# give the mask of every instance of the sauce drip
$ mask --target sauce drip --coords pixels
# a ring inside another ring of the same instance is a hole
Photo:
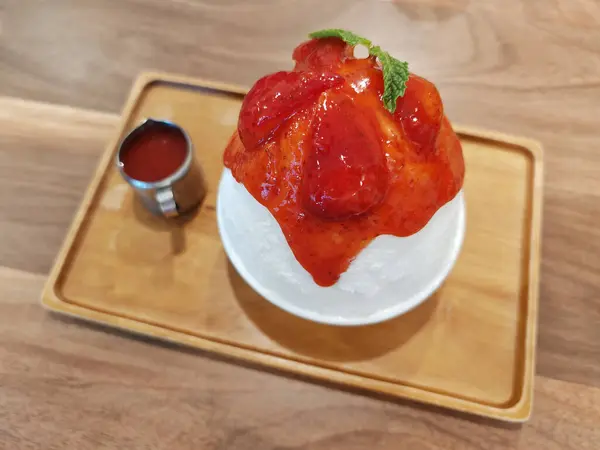
[[[183,133],[176,128],[160,123],[155,123],[140,131],[121,151],[120,158],[125,173],[131,178],[146,182],[155,182],[166,178],[173,174],[185,161],[187,154],[187,142]]]
[[[294,71],[268,75],[257,82],[243,102],[238,127],[225,151],[224,163],[255,199],[268,208],[279,224],[297,260],[310,273],[317,284],[327,286],[334,284],[356,256],[377,235],[409,236],[423,228],[439,208],[454,198],[463,185],[464,163],[460,143],[443,112],[442,101],[434,84],[411,73],[404,97],[398,99],[395,114],[388,112],[382,104],[383,79],[381,70],[375,58],[355,59],[351,47],[336,38],[307,41],[296,48],[293,55],[296,65]]]

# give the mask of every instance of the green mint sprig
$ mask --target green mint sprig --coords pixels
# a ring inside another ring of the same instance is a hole
[[[326,29],[318,31],[309,34],[309,37],[316,39],[331,37],[336,37],[341,39],[347,43],[352,46],[363,45],[370,48],[372,44],[370,40],[357,35],[353,32],[341,29]]]
[[[337,37],[352,46],[361,45],[367,47],[370,55],[376,57],[381,64],[382,68],[384,83],[384,93],[382,98],[384,105],[391,113],[395,113],[397,99],[405,94],[406,86],[409,76],[408,63],[395,58],[378,46],[374,46],[371,41],[352,32],[341,29],[325,29],[308,34],[310,38],[317,39],[331,37]]]

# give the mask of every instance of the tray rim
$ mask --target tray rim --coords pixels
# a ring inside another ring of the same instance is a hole
[[[540,261],[541,255],[541,229],[543,186],[543,156],[542,145],[536,140],[468,126],[454,125],[457,134],[513,146],[528,154],[532,161],[530,190],[531,208],[527,272],[528,280],[526,318],[524,344],[524,361],[522,387],[519,399],[507,407],[485,404],[411,386],[373,379],[263,352],[249,349],[191,334],[89,308],[62,300],[57,290],[60,276],[68,261],[68,256],[86,217],[93,205],[93,200],[106,172],[112,162],[114,150],[127,126],[131,114],[137,106],[140,95],[151,84],[157,82],[185,85],[242,95],[248,91],[246,87],[188,76],[152,71],[141,72],[134,82],[120,116],[117,131],[107,144],[57,254],[41,295],[41,303],[44,308],[53,312],[133,333],[220,354],[289,373],[297,373],[316,381],[332,383],[367,392],[381,393],[406,401],[415,401],[444,408],[504,421],[521,423],[528,420],[532,410],[538,318]]]

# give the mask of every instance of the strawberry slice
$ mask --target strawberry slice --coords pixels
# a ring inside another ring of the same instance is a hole
[[[305,42],[299,45],[294,51],[292,56],[296,63],[295,70],[324,70],[322,69],[334,70],[339,67],[344,60],[353,56],[353,47],[350,46],[341,39],[332,37],[333,38],[313,39]]]
[[[399,122],[410,139],[414,143],[421,149],[432,149],[440,130],[443,116],[443,107],[441,98],[437,89],[432,83],[425,79],[411,73],[406,85],[406,91],[403,97],[400,97],[397,102],[397,108],[394,114],[395,119]]]
[[[341,76],[330,73],[300,72],[291,72],[281,71],[264,77],[257,81],[243,101],[238,123],[238,133],[247,151],[254,149],[268,138],[291,116],[307,105],[314,103],[322,92],[342,84],[344,80]]]
[[[342,92],[331,91],[324,94],[315,117],[314,133],[312,141],[313,148],[306,158],[303,182],[303,203],[306,209],[316,216],[329,220],[341,220],[367,212],[382,200],[386,192],[388,184],[388,176],[384,151],[381,144],[377,124],[371,121],[371,115],[357,107],[351,99]]]

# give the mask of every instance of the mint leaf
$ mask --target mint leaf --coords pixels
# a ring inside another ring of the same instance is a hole
[[[378,58],[382,66],[384,82],[384,93],[382,98],[384,105],[391,113],[395,113],[397,99],[405,94],[406,87],[406,83],[409,77],[408,62],[400,61],[393,57],[387,52],[383,51],[379,46],[374,46],[369,49],[369,53]]]
[[[347,43],[352,46],[363,45],[370,48],[372,43],[367,39],[357,35],[352,32],[346,30],[340,29],[326,29],[318,31],[309,34],[309,38],[317,39],[331,37],[336,37],[341,39]]]
[[[405,94],[406,86],[409,76],[408,63],[395,58],[378,46],[373,46],[371,41],[367,39],[349,31],[341,29],[325,29],[308,34],[309,37],[315,39],[334,37],[341,39],[352,46],[363,45],[369,49],[369,55],[377,57],[382,67],[384,83],[384,92],[382,98],[384,105],[391,113],[395,113],[397,99]]]

